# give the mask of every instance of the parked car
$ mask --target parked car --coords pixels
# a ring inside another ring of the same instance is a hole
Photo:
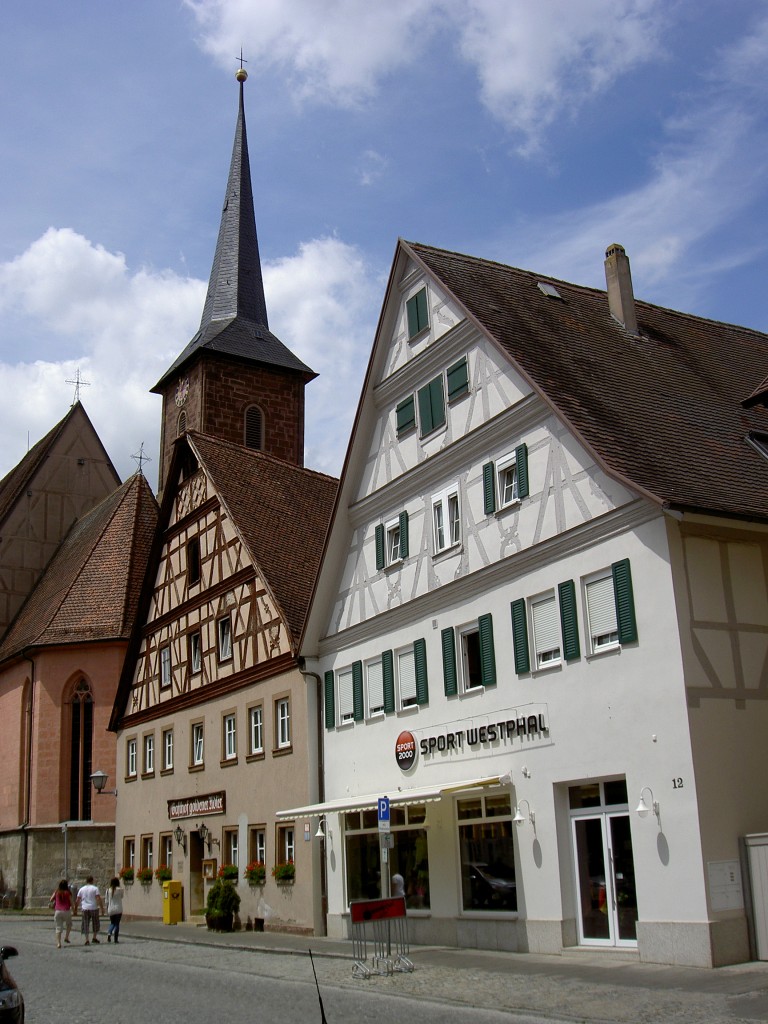
[[[10,946],[1,946],[0,951],[0,1024],[24,1024],[24,1003],[22,995],[6,966],[6,959],[18,955],[17,948]]]

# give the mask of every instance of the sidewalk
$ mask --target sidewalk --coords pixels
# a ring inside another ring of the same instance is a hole
[[[711,970],[640,963],[634,951],[568,950],[561,957],[428,946],[411,946],[410,957],[416,967],[414,973],[360,980],[352,979],[352,942],[268,932],[215,933],[194,925],[165,926],[155,921],[127,921],[121,929],[125,937],[260,952],[287,957],[306,956],[309,952],[327,968],[321,974],[329,976],[330,961],[337,962],[331,973],[335,983],[365,987],[419,998],[573,1020],[695,1024],[734,1024],[768,1020],[768,962],[750,963]]]

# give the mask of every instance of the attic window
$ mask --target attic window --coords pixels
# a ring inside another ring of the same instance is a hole
[[[768,459],[768,434],[751,431],[748,434],[746,439],[750,445],[758,451],[764,458]]]
[[[552,298],[562,299],[562,297],[554,285],[547,282],[540,281],[537,283],[539,290],[545,295]]]

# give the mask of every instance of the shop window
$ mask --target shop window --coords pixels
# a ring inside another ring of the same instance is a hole
[[[514,841],[511,800],[509,794],[498,794],[457,800],[459,844],[461,862],[462,906],[465,911],[517,911]]]
[[[390,891],[394,893],[399,883],[405,896],[407,909],[428,909],[430,905],[430,887],[427,830],[423,827],[426,817],[426,809],[422,804],[408,807],[392,807],[391,812],[391,833],[395,845],[389,852]],[[377,898],[382,897],[380,847],[376,810],[350,812],[345,815],[346,879],[348,899]]]

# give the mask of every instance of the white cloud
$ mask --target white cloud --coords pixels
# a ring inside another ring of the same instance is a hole
[[[228,68],[241,45],[246,46],[252,66],[280,67],[290,80],[296,98],[350,107],[374,96],[387,76],[416,61],[436,35],[444,31],[446,40],[458,38],[459,55],[476,69],[480,98],[494,117],[525,138],[520,150],[533,153],[545,128],[566,111],[569,117],[584,101],[642,62],[657,57],[665,17],[661,0],[539,0],[534,3],[512,3],[508,0],[389,0],[385,4],[361,0],[259,0],[185,0],[197,18],[203,48]]]

